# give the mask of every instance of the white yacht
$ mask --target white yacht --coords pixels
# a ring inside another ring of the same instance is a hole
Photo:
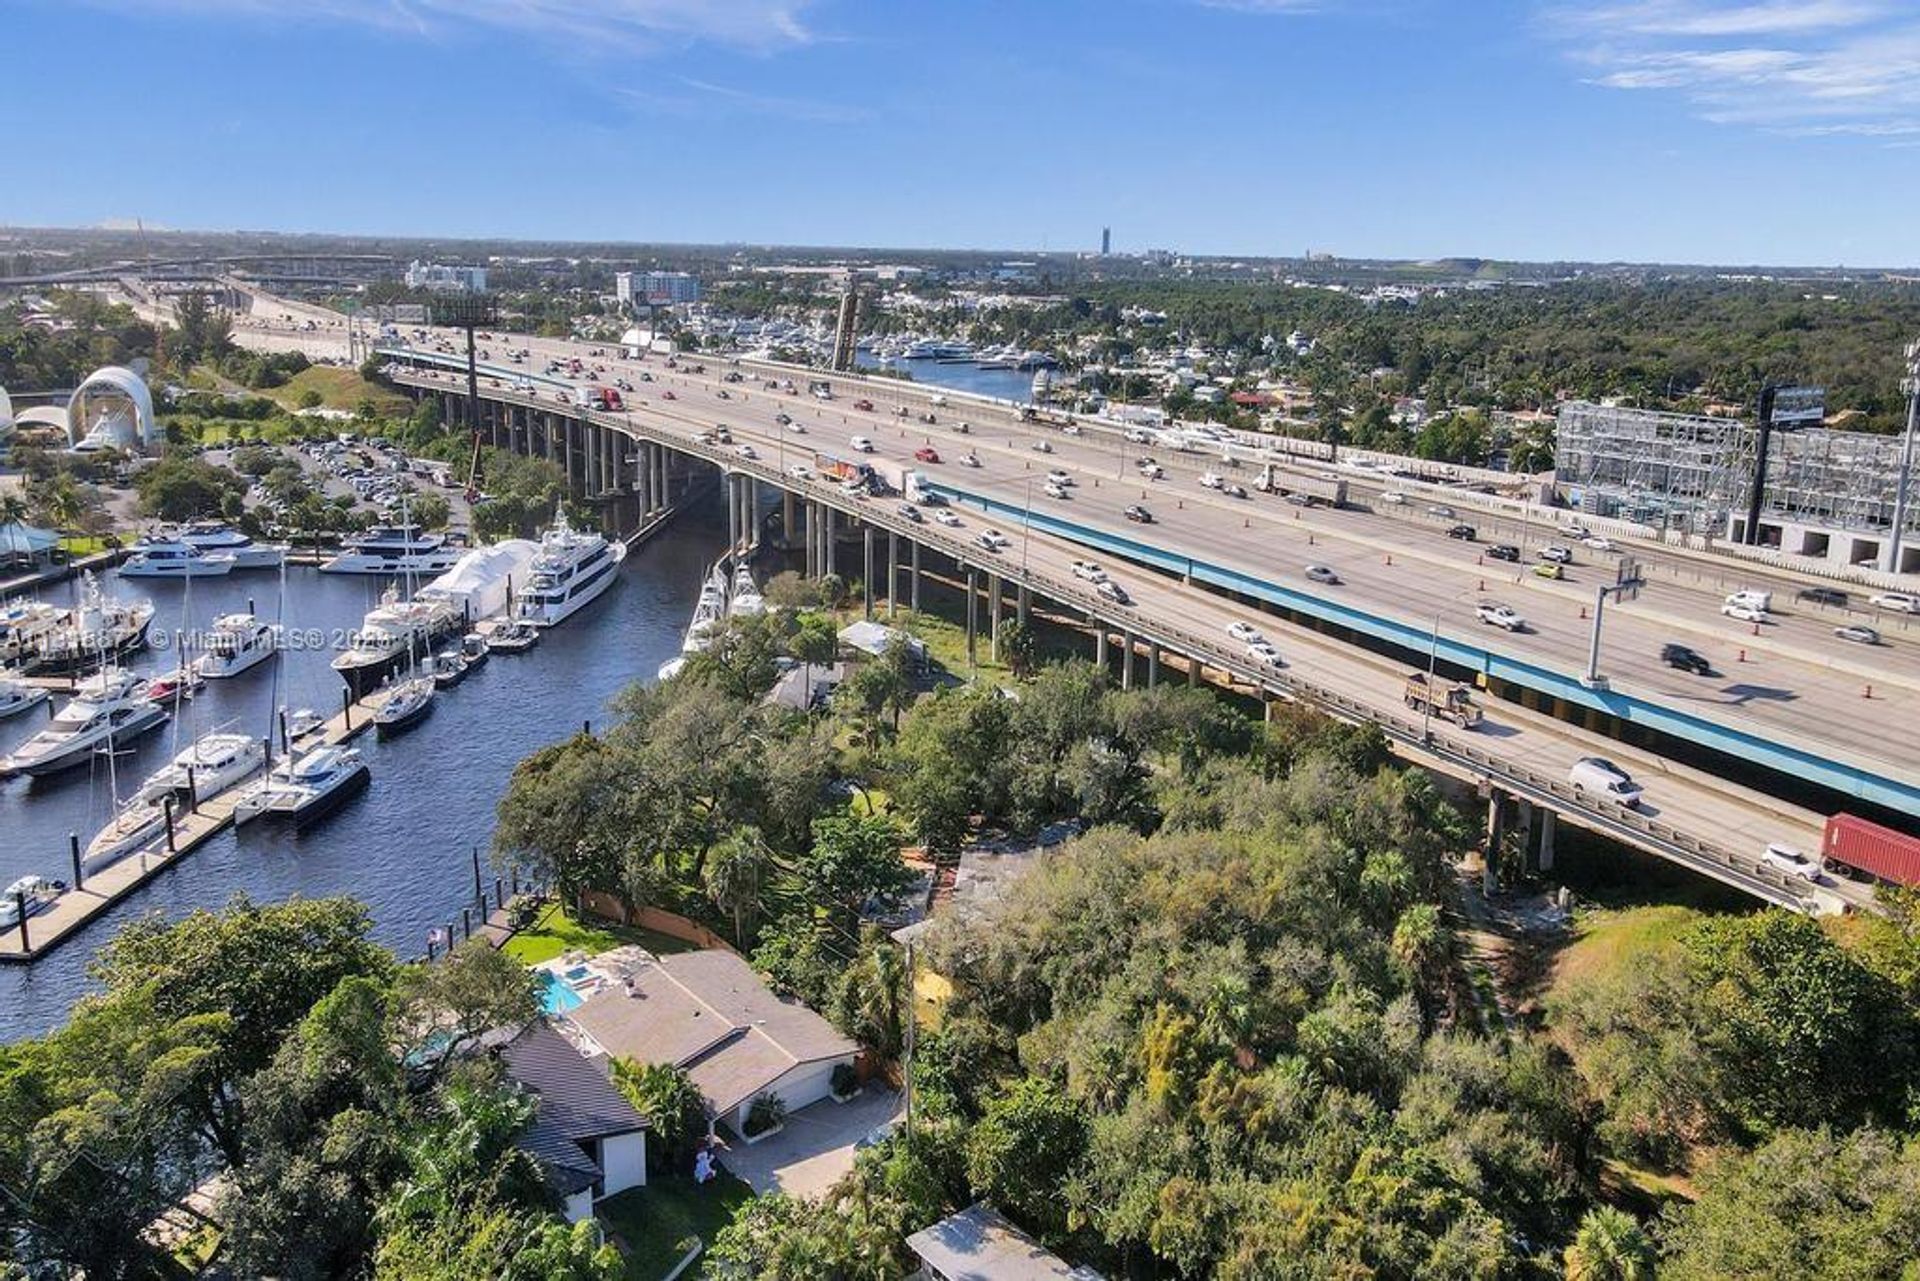
[[[0,719],[8,718],[37,706],[49,698],[47,690],[29,684],[11,675],[0,674]]]
[[[533,559],[531,580],[516,594],[514,617],[538,627],[552,626],[566,619],[611,587],[626,550],[624,545],[607,539],[599,534],[574,531],[561,507],[541,540],[539,554]]]
[[[85,763],[95,750],[112,743],[121,743],[159,727],[168,719],[168,712],[146,698],[146,679],[122,668],[109,667],[79,684],[75,697],[56,713],[51,723],[0,761],[0,774],[50,775]]]
[[[763,613],[766,607],[764,598],[758,590],[748,564],[743,560],[736,568],[733,576],[730,612],[732,616],[748,616]]]
[[[728,579],[722,564],[716,564],[703,587],[683,642],[683,654],[691,654],[703,651],[711,644],[712,632],[718,629],[726,620]]]
[[[443,536],[424,532],[414,524],[375,526],[359,537],[347,539],[341,553],[322,565],[321,572],[391,575],[437,575],[451,568],[459,558],[459,553],[445,546]]]
[[[58,629],[67,620],[68,610],[39,600],[19,599],[7,603],[0,611],[0,662],[17,662],[36,653],[42,640]]]
[[[176,755],[174,759],[148,777],[135,796],[158,802],[168,794],[189,795],[203,803],[235,786],[260,768],[265,760],[265,744],[261,740],[242,733],[228,731],[204,734]]]
[[[289,549],[285,545],[258,543],[245,534],[223,523],[208,521],[191,523],[179,535],[179,541],[204,552],[232,556],[234,570],[281,569]]]
[[[64,882],[37,875],[27,875],[16,880],[0,892],[0,930],[12,929],[20,924],[22,903],[28,916],[32,916],[53,903],[68,888]]]
[[[148,536],[136,543],[130,557],[118,568],[122,577],[182,578],[224,576],[235,567],[235,559],[231,554],[207,551],[172,538]]]
[[[264,816],[284,817],[302,825],[337,807],[366,781],[369,770],[357,751],[343,746],[320,746],[282,763],[246,790],[236,802],[233,821],[240,825]]]
[[[348,649],[331,660],[331,666],[341,675],[356,699],[367,696],[408,659],[409,654],[424,655],[435,640],[463,626],[462,616],[446,602],[424,598],[402,602],[397,589],[390,585],[378,606],[364,617],[362,625],[353,635]]]
[[[281,630],[278,625],[262,622],[250,613],[235,613],[219,616],[204,641],[205,651],[194,661],[193,670],[204,678],[222,678],[237,676],[273,656],[281,644]]]
[[[28,668],[38,673],[67,674],[98,666],[103,656],[116,657],[143,647],[155,612],[151,599],[124,600],[106,595],[90,570],[82,575],[81,602],[57,627],[41,635],[34,645]]]

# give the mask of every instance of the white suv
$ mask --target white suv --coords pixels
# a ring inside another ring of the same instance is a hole
[[[1912,614],[1920,613],[1920,596],[1899,592],[1887,592],[1869,596],[1869,603],[1879,608]]]
[[[874,452],[874,445],[870,438],[863,435],[853,435],[849,442],[851,448],[859,452],[866,453]]]
[[[1820,867],[1818,862],[1793,847],[1777,842],[1769,842],[1763,852],[1762,861],[1765,866],[1812,883],[1818,883],[1820,879]]]

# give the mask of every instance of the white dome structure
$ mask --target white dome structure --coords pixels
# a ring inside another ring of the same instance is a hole
[[[67,407],[67,429],[70,448],[79,453],[110,448],[136,453],[152,449],[159,443],[151,394],[144,380],[132,370],[116,365],[97,370],[86,378],[74,392]]]

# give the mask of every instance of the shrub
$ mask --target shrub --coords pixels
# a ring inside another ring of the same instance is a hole
[[[744,1128],[749,1137],[766,1133],[778,1127],[783,1123],[786,1113],[786,1107],[779,1095],[768,1092],[760,1094],[750,1104]]]
[[[858,1074],[850,1063],[842,1062],[834,1066],[831,1076],[831,1089],[836,1096],[846,1097],[859,1088]]]

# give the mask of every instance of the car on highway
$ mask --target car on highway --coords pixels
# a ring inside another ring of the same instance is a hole
[[[1526,620],[1509,606],[1500,603],[1483,601],[1476,604],[1475,610],[1478,621],[1501,628],[1510,632],[1523,632],[1527,630]]]
[[[1610,552],[1616,549],[1613,541],[1603,536],[1589,535],[1578,540],[1585,546],[1592,550],[1603,552]]]
[[[1227,625],[1226,632],[1231,639],[1247,645],[1262,640],[1263,636],[1258,630],[1251,625],[1243,621],[1236,620]]]
[[[1082,434],[1082,429],[1077,423],[1069,422],[1062,427],[1063,433],[1070,436],[1077,437]]]
[[[1444,504],[1432,504],[1426,507],[1426,513],[1439,518],[1450,519],[1457,515],[1456,509]]]
[[[924,446],[915,450],[914,457],[917,461],[933,464],[941,463],[941,458],[937,450],[930,446]]]
[[[1249,658],[1262,665],[1278,669],[1284,665],[1280,652],[1271,643],[1261,640],[1249,644],[1246,651]]]
[[[978,545],[992,552],[1002,551],[1010,545],[1010,540],[1000,531],[989,529],[979,534],[975,540]]]
[[[1065,500],[1069,498],[1070,494],[1066,486],[1049,479],[1043,486],[1043,492],[1048,496],[1058,500]]]
[[[1539,549],[1538,556],[1541,560],[1563,565],[1572,564],[1574,557],[1571,548],[1558,544],[1550,544]]]
[[[1209,471],[1203,473],[1198,479],[1198,483],[1201,487],[1216,490],[1223,490],[1226,484],[1225,479],[1215,473]]]
[[[1409,502],[1405,495],[1395,491],[1387,491],[1382,493],[1381,500],[1385,503],[1393,505],[1405,505]]]
[[[1869,604],[1882,609],[1912,614],[1920,613],[1920,596],[1902,592],[1886,592],[1875,594],[1869,597]]]
[[[899,505],[896,510],[898,515],[912,523],[922,523],[924,519],[920,509],[909,503]]]
[[[676,393],[670,389],[662,391],[662,397],[664,400],[671,401],[677,400]]]
[[[1476,540],[1477,532],[1473,526],[1462,523],[1451,526],[1445,533],[1448,538],[1471,542]]]
[[[973,468],[979,468],[981,465],[980,461],[974,452],[970,451],[966,454],[960,457],[960,461],[963,465]]]
[[[723,423],[714,425],[711,434],[714,441],[723,444],[732,444],[732,438],[729,426]]]
[[[1831,587],[1817,586],[1803,589],[1796,593],[1796,599],[1807,603],[1845,608],[1850,597],[1846,591]]]
[[[1833,634],[1838,638],[1859,644],[1876,645],[1880,643],[1880,635],[1875,628],[1862,624],[1848,624],[1833,628]]]
[[[1487,548],[1486,555],[1490,558],[1496,560],[1517,563],[1521,558],[1521,549],[1514,544],[1492,544]]]
[[[1149,510],[1142,506],[1136,504],[1128,506],[1123,513],[1127,520],[1134,523],[1147,524],[1153,523],[1153,518]]]
[[[1097,563],[1075,558],[1070,567],[1074,577],[1081,580],[1095,583],[1105,581],[1107,577],[1106,571]]]
[[[875,447],[871,439],[863,435],[856,434],[850,437],[849,447],[858,452],[867,453],[874,452]]]
[[[956,513],[950,509],[942,507],[935,510],[932,517],[935,522],[947,527],[957,528],[961,527],[963,523]]]
[[[1578,521],[1571,521],[1560,526],[1561,533],[1568,538],[1578,540],[1583,539],[1591,535],[1591,530]]]
[[[1597,793],[1627,808],[1638,808],[1644,792],[1627,771],[1605,758],[1590,756],[1580,758],[1570,767],[1568,781],[1576,793]]]
[[[907,418],[911,416],[911,411],[907,406],[901,405],[894,410],[894,416],[901,418]]]
[[[1660,660],[1668,666],[1698,675],[1705,676],[1713,674],[1711,664],[1706,657],[1690,647],[1680,643],[1665,643],[1660,652]]]
[[[865,399],[855,400],[852,407],[857,410],[861,411],[870,412],[874,410],[874,405],[872,401]]]
[[[742,443],[737,447],[736,452],[739,457],[748,460],[754,460],[758,458],[757,452],[751,444]]]
[[[1765,611],[1747,603],[1731,600],[1723,604],[1720,611],[1723,615],[1739,621],[1757,624],[1770,622],[1770,615]]]
[[[1153,437],[1151,433],[1142,429],[1135,428],[1127,430],[1124,434],[1126,440],[1131,443],[1143,444],[1151,443]]]
[[[790,476],[799,480],[812,480],[814,474],[811,468],[804,464],[794,464],[787,469]]]
[[[1780,842],[1769,842],[1763,849],[1761,861],[1764,866],[1789,876],[1817,884],[1821,878],[1821,870],[1819,862],[1793,847]]]
[[[930,411],[920,414],[920,421],[929,424],[936,424],[938,420],[936,415]]]
[[[1132,603],[1129,595],[1121,585],[1110,579],[1103,579],[1096,584],[1096,594],[1105,599],[1120,605],[1128,605]]]
[[[1305,577],[1312,581],[1325,585],[1338,585],[1342,583],[1342,579],[1331,567],[1320,564],[1309,564],[1303,570]]]
[[[1163,478],[1165,474],[1164,469],[1155,462],[1148,460],[1143,460],[1138,468],[1142,477],[1149,480],[1155,480]]]
[[[731,393],[722,387],[721,389],[716,389],[715,394],[717,398],[724,400],[731,400]]]
[[[1052,445],[1047,441],[1043,439],[1034,441],[1031,446],[1033,451],[1045,454],[1050,454],[1054,451]]]
[[[786,426],[792,424],[794,420],[789,414],[782,412],[775,415],[774,422],[782,426]]]
[[[1564,579],[1565,575],[1563,567],[1560,563],[1551,561],[1543,561],[1532,566],[1533,575],[1551,580],[1558,581]]]
[[[1047,472],[1046,481],[1063,486],[1071,486],[1075,483],[1072,477],[1063,470],[1055,469]]]
[[[1245,499],[1249,496],[1245,487],[1236,483],[1228,482],[1221,485],[1221,492],[1226,496],[1238,499]]]

